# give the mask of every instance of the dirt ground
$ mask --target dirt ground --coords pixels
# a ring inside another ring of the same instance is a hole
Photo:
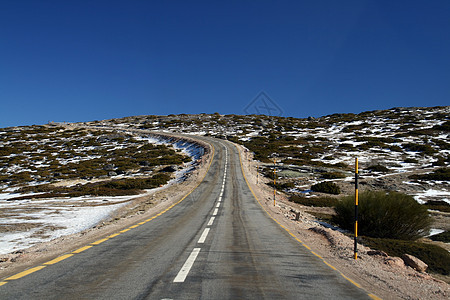
[[[245,174],[252,189],[262,206],[269,214],[313,251],[344,275],[357,283],[368,292],[384,299],[448,299],[450,295],[450,285],[425,273],[420,273],[409,267],[405,266],[400,258],[385,257],[380,255],[367,255],[368,249],[359,244],[359,260],[353,260],[353,240],[343,234],[324,227],[317,223],[316,219],[305,211],[310,209],[287,201],[281,194],[277,196],[277,204],[273,206],[273,192],[265,184],[257,184],[256,167],[248,153],[240,147]],[[0,278],[5,278],[25,269],[45,262],[65,253],[70,252],[89,243],[114,233],[157,214],[178,201],[187,193],[197,186],[206,173],[211,157],[210,152],[186,181],[134,200],[129,204],[120,209],[112,218],[91,229],[75,234],[63,237],[11,254],[0,256]],[[300,221],[294,221],[294,214],[291,210],[300,212]]]
[[[282,194],[277,194],[275,207],[273,200],[273,190],[266,185],[261,183],[261,176],[259,176],[259,184],[257,184],[256,166],[249,153],[239,146],[246,177],[250,186],[264,209],[285,228],[308,247],[323,258],[329,264],[335,267],[338,271],[358,284],[369,293],[384,299],[450,299],[450,285],[426,273],[420,273],[410,267],[405,266],[401,258],[378,255],[368,255],[370,249],[358,244],[358,260],[353,259],[353,239],[343,234],[320,225],[313,216],[305,212],[312,209],[288,201]],[[295,221],[295,215],[291,210],[300,212],[299,221]]]

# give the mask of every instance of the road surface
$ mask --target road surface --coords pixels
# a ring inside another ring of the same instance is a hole
[[[17,275],[1,280],[6,283],[0,286],[0,299],[370,299],[367,293],[351,283],[312,254],[270,218],[255,199],[243,176],[237,149],[228,142],[209,139],[214,148],[215,152],[209,171],[200,185],[180,203],[155,218],[84,247]]]

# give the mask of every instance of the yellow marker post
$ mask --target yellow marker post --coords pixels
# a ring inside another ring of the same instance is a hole
[[[274,207],[276,204],[276,159],[273,159],[274,167],[273,173],[274,179]]]
[[[358,255],[357,250],[357,246],[358,226],[358,158],[355,158],[355,212],[354,235],[354,259],[357,260]]]
[[[257,163],[256,173],[257,177],[257,184],[259,184],[259,163]]]

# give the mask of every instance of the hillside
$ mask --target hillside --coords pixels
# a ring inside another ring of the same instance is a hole
[[[386,278],[395,276],[398,296],[415,295],[415,291],[409,291],[408,284],[423,284],[423,295],[446,295],[438,286],[448,289],[448,285],[407,268],[398,256],[411,252],[427,263],[429,272],[448,283],[449,242],[448,237],[450,224],[449,141],[450,107],[398,108],[354,114],[336,114],[319,118],[298,119],[255,115],[246,116],[213,114],[156,116],[140,116],[71,124],[61,123],[0,129],[0,255],[0,269],[7,269],[27,262],[30,257],[40,258],[49,249],[48,255],[71,247],[71,243],[63,240],[66,235],[83,245],[84,236],[99,238],[103,233],[127,224],[150,212],[156,214],[197,184],[201,174],[205,173],[209,147],[196,139],[178,135],[211,136],[240,144],[244,169],[254,190],[269,213],[324,255],[340,268],[352,274],[358,270],[368,273],[364,280],[377,283],[384,292]],[[353,195],[355,158],[359,158],[360,190],[398,191],[410,195],[428,210],[433,219],[431,237],[413,241],[370,239],[363,236],[360,262],[349,261],[352,247],[351,233],[336,231],[330,222],[336,204],[342,195]],[[272,205],[273,187],[277,189],[277,206]],[[375,256],[364,246],[388,252],[375,251]],[[317,188],[319,183],[333,189]],[[299,213],[300,221],[296,221],[294,212]]]
[[[241,144],[248,149],[245,156],[250,160],[256,160],[260,180],[280,192],[289,200],[307,208],[303,209],[323,222],[329,222],[335,213],[333,208],[339,196],[354,194],[354,174],[355,158],[359,159],[360,191],[394,191],[409,195],[427,208],[432,218],[430,238],[439,242],[434,242],[425,238],[424,243],[433,243],[450,251],[448,236],[450,228],[450,145],[449,141],[450,119],[450,106],[425,108],[396,108],[385,110],[364,112],[359,114],[335,114],[318,118],[310,118],[302,119],[252,115],[247,116],[214,114],[154,116],[141,116],[110,120],[91,122],[86,124],[124,129],[137,128],[161,131],[210,136],[228,140]],[[394,255],[406,251],[414,251],[431,265],[434,259],[426,256],[424,250],[416,251],[414,247],[424,247],[423,244],[413,244],[390,251]],[[380,241],[379,249],[389,249],[389,241]],[[449,270],[446,266],[440,273],[447,274]],[[276,184],[273,183],[275,169]]]
[[[409,193],[422,203],[432,200],[442,201],[442,207],[450,203],[449,175],[450,151],[449,135],[450,125],[450,106],[427,108],[394,108],[389,110],[365,112],[358,114],[337,114],[316,118],[299,119],[256,115],[245,116],[216,114],[153,116],[141,116],[85,123],[89,125],[112,127],[123,129],[133,128],[211,136],[222,138],[242,144],[255,154],[253,158],[261,162],[261,172],[270,176],[274,158],[277,163],[278,175],[282,180],[284,191],[292,194],[308,192],[313,184],[325,180],[335,181],[345,193],[350,192],[355,157],[359,159],[362,188],[393,190]]]
[[[312,208],[333,206],[333,197],[353,193],[354,159],[358,157],[360,164],[360,189],[399,191],[413,196],[420,204],[427,205],[434,220],[432,234],[448,232],[450,225],[449,144],[450,106],[427,108],[394,108],[389,110],[365,112],[358,114],[337,114],[316,118],[301,119],[253,115],[246,116],[213,114],[154,116],[139,116],[81,123],[7,128],[0,130],[0,199],[3,210],[0,228],[11,236],[5,242],[20,248],[30,244],[20,239],[25,231],[34,242],[72,232],[64,226],[64,210],[72,205],[80,208],[72,209],[71,215],[76,219],[86,214],[86,205],[91,212],[96,209],[95,217],[81,221],[72,226],[81,230],[90,226],[109,215],[124,203],[142,195],[143,190],[154,189],[174,178],[180,178],[189,172],[191,159],[197,160],[201,154],[181,144],[175,147],[159,142],[149,135],[136,134],[132,129],[211,136],[239,143],[248,149],[247,158],[257,160],[261,180],[273,187],[274,166],[277,180],[275,187],[293,201],[312,207],[308,211],[327,221],[332,211]],[[313,188],[316,183],[333,182],[338,187],[333,194],[321,193],[328,191]]]

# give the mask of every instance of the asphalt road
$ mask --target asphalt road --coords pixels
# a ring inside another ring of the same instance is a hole
[[[312,254],[270,218],[255,199],[243,177],[237,149],[229,143],[210,140],[215,149],[215,155],[208,173],[199,187],[181,202],[156,218],[129,230],[93,245],[37,267],[39,270],[4,280],[5,284],[0,287],[0,299],[370,299],[366,292],[352,284]]]

